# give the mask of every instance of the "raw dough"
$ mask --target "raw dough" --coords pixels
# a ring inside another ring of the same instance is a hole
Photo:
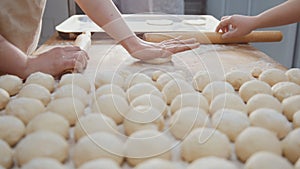
[[[78,169],[121,169],[121,168],[114,160],[107,158],[100,158],[102,159],[98,159],[90,161],[89,161],[80,166]]]
[[[118,131],[116,123],[110,118],[102,114],[98,113],[93,113],[85,116],[80,117],[75,126],[74,131],[74,137],[76,141],[77,141],[84,136],[87,135],[98,132],[106,132],[115,133]]]
[[[174,115],[171,117],[170,122],[169,129],[172,135],[177,139],[183,140],[193,129],[200,127],[209,127],[210,125],[210,119],[208,114],[204,110],[197,107],[185,107],[176,111]]]
[[[146,60],[141,60],[144,62],[150,64],[163,64],[171,61],[172,60],[172,56],[167,56],[169,57],[162,58],[158,58]]]
[[[300,85],[300,69],[298,68],[294,68],[287,70],[285,73],[288,78],[290,82],[293,82],[299,85]]]
[[[205,157],[194,161],[194,162],[189,165],[186,169],[238,169],[233,162],[230,161],[222,158],[216,157]]]
[[[194,20],[183,20],[182,22],[187,25],[199,26],[203,26],[207,24],[205,23],[209,22],[204,19],[196,19]]]
[[[258,78],[261,73],[262,73],[262,69],[258,67],[254,67],[251,71],[251,75],[255,78]]]
[[[178,110],[184,107],[196,107],[202,109],[206,112],[208,112],[209,106],[207,99],[200,93],[198,92],[195,92],[191,93],[185,93],[177,95],[172,101],[170,106],[171,110],[172,115],[173,114]]]
[[[93,95],[94,100],[95,99],[103,95],[108,94],[114,94],[119,95],[125,98],[126,96],[125,92],[120,86],[113,84],[106,84],[108,85],[104,85],[100,87],[96,90],[95,95]]]
[[[30,161],[24,165],[23,165],[21,169],[66,169],[60,162],[55,159],[51,158],[45,158],[41,157],[39,158],[35,158]]]
[[[236,91],[238,91],[241,85],[245,83],[246,82],[251,80],[251,75],[245,72],[236,70],[234,71],[233,71],[226,73],[225,78],[225,80],[233,86]]]
[[[124,79],[118,72],[112,71],[104,71],[102,72],[98,72],[94,80],[95,85],[96,89],[103,85],[108,84],[114,84],[120,86],[122,89],[124,86]]]
[[[283,154],[291,163],[295,163],[300,157],[300,128],[297,128],[290,132],[282,141]]]
[[[268,108],[273,109],[279,112],[280,113],[282,113],[283,109],[283,107],[279,101],[274,97],[270,95],[266,94],[257,94],[253,96],[248,100],[247,105],[248,114],[249,114],[255,110],[261,108]]]
[[[285,72],[279,69],[271,68],[273,69],[269,69],[265,70],[260,74],[259,79],[259,80],[263,81],[267,83],[271,86],[272,86],[279,82],[288,81],[288,77],[285,74]]]
[[[155,20],[146,20],[146,22],[148,25],[163,26],[168,26],[173,24],[173,21],[172,20],[164,19],[159,19]]]
[[[130,75],[126,78],[125,82],[125,86],[124,86],[126,90],[130,88],[132,86],[136,84],[143,83],[148,83],[152,85],[154,84],[151,78],[145,74],[143,73],[135,73]]]
[[[152,159],[150,159],[143,162],[137,165],[134,169],[176,169],[176,165],[172,162],[164,159],[154,158]]]
[[[55,81],[54,77],[48,74],[47,74],[40,72],[35,72],[28,76],[25,82],[25,85],[35,83],[33,84],[38,84],[43,86],[49,90],[49,92],[52,92],[54,89],[55,85]]]
[[[6,114],[11,115],[13,115],[17,117],[26,125],[28,124],[31,119],[32,119],[37,115],[43,112],[44,112],[45,108],[42,102],[39,100],[33,98],[19,97],[21,98],[16,98],[10,101],[7,105],[5,110]]]
[[[67,97],[79,99],[85,106],[87,106],[89,102],[89,96],[86,91],[82,88],[74,84],[67,84],[55,90],[54,94],[53,92],[53,97],[54,99],[65,98]]]
[[[296,128],[300,128],[300,110],[298,111],[295,113],[294,112],[293,119],[293,127]]]
[[[0,169],[2,165],[5,168],[11,168],[11,167],[13,164],[13,151],[8,144],[4,141],[0,139]]]
[[[10,146],[14,146],[23,136],[25,132],[25,126],[21,120],[20,120],[16,117],[12,116],[8,116],[4,115],[5,116],[0,116],[0,139],[1,139],[7,142]]]
[[[58,134],[67,139],[68,139],[69,135],[69,124],[67,120],[63,117],[57,114],[50,112],[45,112],[47,113],[42,113],[38,115],[31,120],[26,127],[26,135],[28,135],[33,132],[40,131],[44,130],[53,132]]]
[[[300,169],[300,157],[297,162],[295,164],[295,169]]]
[[[155,108],[154,107],[144,106],[136,106],[138,107],[133,107],[126,113],[125,118],[123,124],[126,135],[130,136],[133,133],[139,130],[149,129],[153,129],[162,130],[164,127],[164,119],[160,112]]]
[[[246,105],[240,97],[240,96],[234,93],[222,93],[215,97],[211,102],[209,110],[210,114],[213,114],[220,109],[232,109],[247,113]]]
[[[262,151],[266,151],[274,153],[280,155],[282,154],[282,150],[280,141],[279,140],[274,133],[266,129],[258,127],[248,127],[240,133],[236,139],[235,144],[235,152],[238,158],[243,162],[244,162],[252,155],[257,152]]]
[[[38,84],[27,84],[20,90],[17,96],[20,97],[25,97],[34,98],[40,100],[44,105],[45,106],[49,103],[51,99],[51,95],[48,89],[43,86],[42,86]]]
[[[214,81],[205,86],[205,87],[202,92],[203,95],[205,96],[209,103],[211,102],[213,98],[220,94],[225,93],[234,93],[235,91],[231,84],[227,82],[223,81]]]
[[[158,81],[156,80],[160,77],[159,76],[165,73],[165,71],[159,70],[155,71],[152,73],[152,80],[154,81]]]
[[[167,72],[162,74],[161,74],[156,81],[156,85],[159,90],[161,91],[166,84],[170,81],[172,80],[179,79],[185,80],[184,76],[181,74],[176,72],[172,72],[172,73]]]
[[[48,111],[59,114],[60,115],[64,117],[69,123],[72,126],[76,123],[77,119],[83,115],[84,111],[84,104],[79,100],[75,98],[65,97],[67,98],[61,98],[53,100],[49,103],[47,107],[47,111]]]
[[[198,71],[193,77],[192,84],[195,90],[199,91],[203,91],[203,90],[207,84],[209,84],[211,82],[215,81],[220,80],[216,74],[212,72],[204,71]]]
[[[47,157],[55,159],[59,161],[60,162],[64,162],[68,157],[69,151],[69,147],[67,141],[61,136],[55,133],[47,131],[38,131],[28,135],[18,143],[16,148],[15,151],[15,159],[17,160],[18,164],[22,166],[31,160],[38,157]]]
[[[245,165],[245,168],[243,169],[294,169],[294,168],[290,162],[286,159],[278,155],[270,152],[262,151],[254,154],[248,159]]]
[[[91,88],[91,83],[90,85],[89,79],[82,74],[76,73],[72,73],[74,74],[64,74],[61,78],[59,82],[58,87],[62,87],[63,85],[70,84],[76,85],[80,87],[86,91],[88,93],[90,92]]]
[[[83,137],[78,141],[74,148],[74,150],[72,160],[76,167],[78,167],[87,162],[90,161],[101,158],[109,158],[115,161],[120,165],[123,161],[124,157],[123,148],[124,144],[118,137],[113,134],[104,132],[97,132]]]
[[[282,102],[283,110],[284,115],[286,116],[288,120],[292,121],[293,117],[293,116],[296,112],[300,110],[300,95],[294,95],[296,96],[292,96],[283,100]]]
[[[132,134],[127,140],[125,144],[125,152],[127,159],[128,165],[129,163],[132,167],[147,160],[153,158],[158,158],[167,160],[171,160],[172,156],[171,149],[172,151],[172,142],[169,137],[162,133],[156,130],[141,130]]]
[[[14,75],[7,75],[9,74],[1,76],[0,77],[0,88],[1,88],[5,90],[9,93],[10,96],[16,95],[22,87],[23,84],[22,79],[21,79],[18,77]]]
[[[280,82],[272,86],[273,95],[280,101],[282,101],[284,99],[294,95],[300,95],[300,86],[295,83],[291,82]]]
[[[234,142],[239,134],[245,129],[250,126],[250,123],[248,118],[246,114],[243,112],[237,110],[229,109],[221,109],[216,112],[213,115],[211,119],[213,127],[219,130],[228,136],[229,139],[233,142]]]
[[[139,83],[134,85],[133,85],[129,88],[128,88],[126,92],[127,98],[128,101],[130,102],[136,98],[137,97],[145,94],[149,94],[159,96],[161,98],[163,98],[163,96],[162,94],[155,86],[148,83]]]
[[[246,82],[241,86],[239,90],[239,94],[243,100],[244,102],[248,102],[249,99],[253,96],[257,94],[267,94],[272,95],[272,93],[271,86],[265,82],[257,80],[251,80]]]
[[[229,158],[231,154],[231,151],[230,142],[227,136],[221,132],[212,128],[197,128],[192,131],[182,143],[181,156],[185,161],[190,162],[194,161],[200,158],[211,156],[214,156],[222,158]]]
[[[118,124],[122,123],[125,115],[128,111],[129,109],[129,105],[126,99],[125,98],[118,95],[112,94],[108,94],[106,95],[100,96],[94,104],[93,103],[92,110],[94,112],[96,112],[104,114],[109,117],[111,118]]]
[[[9,101],[10,97],[9,93],[5,90],[1,88],[0,89],[0,110],[5,108],[7,104]]]
[[[292,128],[287,119],[284,115],[280,113],[275,110],[268,108],[259,108],[261,109],[257,109],[250,114],[249,119],[251,123],[252,126],[255,126],[265,128],[276,133],[277,137],[280,139],[284,138],[292,129]]]

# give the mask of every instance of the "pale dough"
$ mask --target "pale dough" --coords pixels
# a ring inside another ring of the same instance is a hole
[[[173,24],[173,21],[172,20],[164,19],[159,19],[155,20],[146,20],[146,22],[148,25],[163,26],[168,26]]]
[[[300,69],[298,68],[294,68],[287,70],[285,73],[288,78],[290,82],[293,82],[299,85],[300,85]]]
[[[5,90],[1,88],[0,89],[0,110],[4,109],[9,101],[10,97],[9,93]]]
[[[44,105],[45,106],[49,103],[51,99],[51,95],[48,89],[43,86],[42,86],[38,84],[27,84],[20,90],[17,96],[20,97],[25,97],[34,98],[40,100]]]
[[[104,114],[109,117],[113,119],[117,124],[121,124],[123,121],[125,115],[128,111],[129,109],[129,105],[127,101],[124,97],[118,95],[112,94],[108,94],[106,95],[100,96],[97,100],[92,106],[92,111],[96,113],[96,112]]]
[[[282,150],[280,141],[279,140],[274,133],[266,129],[258,127],[248,127],[240,133],[236,139],[235,144],[235,152],[238,158],[239,159],[243,162],[244,162],[252,155],[257,152],[262,151],[266,151],[274,153],[280,155],[282,154]]]
[[[163,159],[155,158],[151,159],[150,159],[143,162],[137,165],[134,169],[160,169],[158,168],[163,169],[176,169],[176,165],[171,161]]]
[[[13,151],[8,144],[4,141],[0,139],[0,167],[3,166],[5,168],[11,168],[13,164]]]
[[[175,72],[170,73],[166,72],[166,73],[161,74],[156,81],[156,85],[159,90],[161,91],[166,84],[170,81],[174,79],[180,79],[185,80],[184,76],[182,74]]]
[[[12,75],[7,75],[9,74],[1,76],[0,77],[0,88],[4,89],[5,90],[9,93],[10,96],[16,95],[22,87],[23,85],[22,78],[21,80],[18,76]]]
[[[46,109],[46,110],[51,112],[56,113],[64,117],[69,123],[72,126],[76,123],[77,119],[83,115],[84,113],[84,105],[80,100],[75,98],[65,97],[66,98],[61,98],[53,100],[49,103]]]
[[[47,157],[55,159],[59,161],[59,162],[63,162],[68,158],[69,150],[69,146],[66,140],[61,136],[55,133],[47,131],[38,131],[28,135],[18,143],[16,148],[15,151],[15,158],[19,165],[23,165],[35,158],[42,157]]]
[[[171,61],[172,60],[172,56],[167,56],[169,57],[161,58],[157,58],[153,59],[143,60],[142,61],[149,64],[163,64]]]
[[[74,84],[68,84],[64,85],[59,88],[57,88],[53,94],[53,97],[54,99],[65,98],[67,97],[79,99],[85,106],[87,106],[89,102],[89,96],[86,91],[82,88]]]
[[[165,72],[161,70],[156,70],[158,71],[154,71],[152,74],[152,80],[155,81],[159,78],[159,76],[165,73]]]
[[[91,85],[89,79],[82,74],[76,73],[72,73],[74,74],[64,74],[61,78],[58,84],[58,87],[60,87],[67,84],[71,84],[76,85],[80,87],[86,91],[88,93],[89,93],[91,89]]]
[[[285,74],[285,72],[279,69],[271,68],[273,69],[268,69],[263,71],[259,76],[259,80],[263,81],[267,83],[271,86],[272,86],[279,82],[288,81],[288,78]]]
[[[234,142],[239,134],[245,129],[250,126],[250,123],[248,118],[246,114],[243,112],[237,110],[229,109],[221,109],[216,112],[213,115],[211,119],[212,123],[212,126],[217,129],[226,134],[231,141]]]
[[[195,107],[185,107],[176,111],[174,115],[171,117],[170,121],[169,128],[168,128],[173,136],[177,139],[183,140],[193,129],[201,127],[209,127],[210,125],[210,120],[209,116],[206,111],[202,110],[201,108]]]
[[[287,119],[284,115],[280,113],[275,110],[267,108],[261,108],[254,111],[250,114],[249,119],[251,123],[252,126],[255,126],[265,128],[276,133],[277,137],[280,139],[284,138],[292,129],[292,128]]]
[[[292,121],[293,117],[293,116],[296,112],[300,110],[300,95],[294,95],[296,96],[292,96],[283,100],[282,103],[283,109],[283,113],[287,118],[288,120]]]
[[[298,111],[295,113],[294,112],[293,119],[293,127],[296,128],[300,128],[300,110]]]
[[[150,77],[143,73],[136,73],[129,75],[125,80],[125,86],[124,86],[126,90],[130,88],[132,86],[136,84],[143,83],[148,83],[152,85],[154,84],[151,78]]]
[[[114,160],[107,158],[102,158],[100,159],[92,160],[85,163],[78,168],[79,169],[121,169],[121,168],[118,163],[117,164]]]
[[[87,135],[98,132],[104,132],[117,133],[118,130],[117,127],[116,123],[110,118],[102,114],[98,113],[92,113],[85,116],[80,117],[75,126],[74,131],[74,135],[75,141],[77,141],[84,136]]]
[[[220,94],[225,93],[234,93],[235,91],[231,84],[227,82],[223,81],[214,81],[205,86],[205,87],[202,92],[203,95],[205,96],[209,103],[211,102],[213,98]]]
[[[229,158],[231,154],[231,151],[230,142],[227,136],[223,133],[215,129],[211,128],[197,128],[192,131],[182,143],[181,156],[184,160],[188,162],[192,162],[200,158],[211,156],[214,156],[222,158]]]
[[[251,80],[251,75],[245,72],[236,70],[234,71],[233,71],[226,73],[225,78],[225,80],[231,84],[237,92],[239,90],[240,86],[246,82]]]
[[[295,164],[295,169],[300,169],[300,157],[297,162]]]
[[[261,94],[267,94],[271,95],[273,94],[271,88],[271,86],[265,82],[257,80],[251,80],[246,82],[241,86],[239,90],[239,94],[244,101],[244,102],[248,102],[249,99],[253,96],[260,93]]]
[[[156,130],[141,130],[132,134],[127,140],[125,144],[125,152],[128,164],[132,166],[134,166],[147,160],[153,158],[158,158],[167,160],[171,160],[172,156],[171,149],[172,151],[172,142],[170,138],[164,133],[162,133]]]
[[[254,67],[251,71],[251,75],[255,78],[258,78],[261,73],[262,73],[262,69],[258,67]]]
[[[25,133],[25,126],[21,120],[20,120],[16,117],[12,116],[8,116],[4,115],[5,116],[0,116],[0,139],[1,139],[7,142],[10,146],[14,146],[18,141],[22,139],[22,138]]]
[[[39,114],[43,112],[44,112],[45,108],[42,102],[39,100],[32,98],[23,97],[19,97],[12,100],[8,103],[5,110],[6,114],[11,115],[13,115],[17,117],[26,125],[30,122],[29,121]]]
[[[205,158],[201,158],[197,160],[196,160],[189,165],[186,169],[238,169],[238,167],[232,162],[228,160],[222,158],[216,157],[203,157]]]
[[[262,151],[254,154],[249,158],[245,164],[245,165],[244,169],[294,169],[293,165],[286,159],[281,156],[270,152]]]
[[[280,101],[282,101],[284,99],[294,95],[300,95],[300,86],[295,83],[291,82],[280,82],[272,86],[273,95]]]
[[[163,98],[163,96],[161,92],[153,85],[148,83],[139,83],[134,85],[133,85],[129,88],[128,88],[126,92],[127,98],[128,101],[130,102],[136,98],[137,97],[145,94],[149,94],[159,96],[161,98]]]
[[[204,71],[199,71],[193,76],[192,83],[192,84],[195,90],[199,91],[203,91],[203,90],[207,84],[209,84],[211,82],[215,81],[220,80],[216,74],[212,72]]]
[[[103,95],[108,94],[114,94],[122,96],[122,97],[126,97],[125,91],[119,86],[114,84],[108,84],[104,85],[100,87],[96,90],[95,95],[92,97],[95,99]]]
[[[125,134],[129,136],[133,133],[139,130],[149,129],[153,129],[162,130],[164,127],[164,119],[160,112],[155,108],[154,107],[144,106],[136,106],[138,107],[133,107],[126,113],[125,118],[123,124],[125,132]]]
[[[187,25],[199,26],[203,26],[206,25],[207,21],[203,19],[196,19],[194,20],[183,20],[182,22]]]
[[[247,108],[248,114],[249,114],[255,110],[261,108],[270,108],[275,110],[280,113],[282,113],[283,109],[283,107],[279,101],[274,97],[270,95],[266,94],[256,94],[249,99],[247,103]]]
[[[247,113],[246,105],[240,97],[240,96],[234,93],[222,93],[215,97],[211,102],[209,109],[210,114],[213,114],[220,109],[232,109]]]
[[[282,141],[283,154],[291,163],[295,163],[300,157],[300,128],[296,128],[298,129],[295,129],[289,133],[288,134]]]
[[[69,138],[69,122],[63,117],[55,113],[49,112],[45,112],[47,113],[42,113],[33,118],[27,125],[26,128],[26,135],[28,135],[31,133],[38,131],[44,130],[53,132],[58,134],[67,139]]]
[[[24,165],[23,165],[21,169],[42,169],[40,168],[45,169],[66,169],[60,162],[55,159],[51,158],[39,157],[41,158],[35,158],[30,161]]]
[[[124,144],[118,137],[113,134],[105,132],[97,132],[83,137],[78,141],[74,148],[73,156],[72,158],[73,162],[75,165],[75,167],[78,167],[89,161],[90,161],[101,158],[109,158],[113,160],[119,164],[119,165],[123,162],[124,156],[123,148]]]
[[[122,89],[124,86],[124,79],[118,72],[112,71],[105,71],[101,72],[98,72],[94,80],[94,82],[96,89],[103,85],[108,84],[114,84],[120,86]]]
[[[34,83],[37,84],[41,85],[48,89],[50,93],[51,92],[54,90],[55,86],[55,81],[54,77],[48,74],[40,72],[36,72],[31,74],[27,77],[27,78],[25,82],[25,85]]]

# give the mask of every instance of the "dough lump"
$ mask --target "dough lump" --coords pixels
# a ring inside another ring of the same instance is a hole
[[[291,163],[295,163],[300,157],[300,128],[297,128],[292,131],[282,140],[283,154]]]
[[[238,169],[233,162],[230,161],[219,157],[215,157],[211,156],[213,157],[207,157],[201,158],[197,160],[196,160],[190,164],[189,165],[187,168],[188,169],[221,169]]]
[[[0,139],[1,139],[7,142],[10,146],[14,146],[18,141],[22,139],[22,138],[25,133],[25,126],[21,120],[14,116],[10,116],[4,115],[5,116],[0,116]]]
[[[233,71],[226,73],[225,78],[225,80],[231,84],[234,88],[237,92],[238,91],[241,85],[250,80],[251,80],[251,78],[250,74],[247,73],[242,71],[234,70],[236,71]]]
[[[300,95],[300,86],[292,82],[280,82],[276,84],[272,87],[273,95],[280,101],[282,101],[284,99],[294,95]]]
[[[104,71],[102,72],[98,72],[94,80],[94,82],[96,89],[103,85],[108,84],[114,84],[120,86],[122,89],[124,86],[124,79],[118,72],[114,71]]]
[[[267,94],[271,95],[273,94],[271,88],[271,86],[265,82],[257,80],[251,80],[246,82],[241,86],[239,90],[239,94],[243,100],[244,102],[248,102],[249,99],[253,96],[257,94]]]
[[[300,128],[300,110],[298,111],[295,113],[294,112],[293,119],[293,127],[296,128]]]
[[[134,169],[159,169],[157,168],[166,169],[176,169],[176,167],[174,163],[168,160],[161,159],[157,158],[152,158],[154,159],[150,159],[143,162],[137,165]]]
[[[294,68],[287,70],[285,73],[288,78],[290,82],[293,82],[299,85],[300,85],[300,69],[298,68]]]
[[[18,76],[12,75],[7,75],[9,74],[1,76],[0,77],[0,88],[4,89],[5,90],[9,93],[10,96],[16,95],[22,87],[23,84],[22,79],[21,80]]]
[[[97,159],[95,160],[89,161],[80,166],[78,169],[121,169],[121,168],[118,163],[111,159],[107,158],[99,158],[101,159]]]
[[[247,105],[248,114],[249,114],[255,110],[261,108],[268,108],[273,109],[279,112],[280,113],[282,113],[283,109],[283,108],[280,102],[274,97],[270,95],[266,94],[257,94],[253,96],[248,100]]]
[[[232,109],[237,110],[243,112],[247,112],[246,105],[241,98],[237,94],[233,93],[222,93],[215,97],[211,102],[209,110],[210,114],[213,114],[220,109]]]
[[[202,93],[207,99],[209,103],[211,102],[213,98],[220,94],[225,93],[234,93],[235,91],[231,84],[227,82],[223,81],[214,81],[205,86],[205,87],[202,92]]]
[[[158,96],[162,98],[163,98],[163,96],[162,94],[155,86],[148,83],[139,83],[134,85],[133,85],[129,88],[128,88],[126,92],[127,96],[127,100],[130,102],[136,98],[137,97],[145,94],[149,94]]]
[[[198,71],[193,77],[192,84],[195,90],[199,91],[203,91],[203,90],[207,84],[209,84],[211,82],[219,80],[217,75],[215,73],[206,71]]]
[[[10,97],[9,93],[5,90],[1,88],[0,89],[0,110],[5,108],[7,104],[9,101]]]
[[[259,80],[263,81],[267,83],[271,86],[272,86],[279,82],[288,81],[288,77],[286,76],[284,71],[280,70],[281,69],[271,68],[273,69],[268,69],[263,71],[259,76]]]
[[[49,92],[52,92],[54,90],[55,86],[55,81],[54,77],[49,74],[44,73],[40,72],[35,72],[28,76],[25,82],[25,85],[35,83],[33,84],[38,84],[42,86],[43,86],[49,90]]]
[[[61,78],[59,82],[58,87],[62,87],[63,85],[70,84],[76,85],[80,87],[86,91],[88,93],[89,93],[91,89],[91,85],[89,79],[82,74],[78,73],[75,73],[71,74],[64,74]]]
[[[296,112],[300,110],[300,95],[294,95],[296,96],[292,96],[283,100],[282,103],[283,109],[283,113],[288,119],[288,120],[292,121],[293,117],[293,116]]]
[[[80,87],[76,85],[72,84],[66,84],[55,90],[54,94],[53,92],[53,97],[54,99],[70,97],[71,98],[75,98],[80,100],[85,106],[88,105],[89,101],[89,97],[86,91]]]
[[[48,89],[43,86],[39,85],[40,84],[36,84],[32,83],[34,84],[28,84],[23,87],[18,94],[18,97],[25,97],[34,98],[40,100],[45,106],[49,103],[51,99],[51,95]]]
[[[126,97],[125,91],[119,86],[114,84],[108,84],[104,85],[100,87],[96,90],[95,95],[92,97],[97,98],[103,95],[108,94],[114,94],[119,95],[123,97]]]
[[[5,168],[11,168],[11,167],[13,164],[13,151],[8,144],[4,141],[0,139],[0,169],[2,165]]]
[[[40,158],[35,158],[30,161],[24,165],[23,165],[21,169],[42,169],[40,168],[45,169],[66,169],[60,162],[55,159],[51,158],[39,157]]]
[[[163,64],[171,61],[172,60],[172,56],[167,56],[169,57],[161,58],[157,58],[153,59],[143,60],[143,62],[150,64]]]

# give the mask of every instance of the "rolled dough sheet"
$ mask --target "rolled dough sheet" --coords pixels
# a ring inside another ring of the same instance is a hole
[[[198,26],[202,26],[206,25],[206,23],[207,21],[203,19],[199,19],[195,20],[184,20],[182,21],[184,24]]]
[[[172,20],[164,19],[158,19],[156,20],[146,20],[146,23],[150,25],[162,26],[166,26],[174,24],[173,23],[173,21]]]

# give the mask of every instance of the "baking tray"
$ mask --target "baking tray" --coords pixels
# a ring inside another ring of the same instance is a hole
[[[215,28],[220,21],[210,15],[172,15],[150,14],[124,14],[123,17],[126,22],[131,29],[138,35],[142,35],[143,33],[154,32],[170,32],[179,31],[183,32],[187,31],[203,31],[210,32],[215,30]],[[56,30],[63,39],[75,39],[80,33],[88,31],[94,33],[100,33],[105,34],[105,31],[93,22],[88,16],[84,15],[73,15],[64,21],[60,24],[56,26]]]

